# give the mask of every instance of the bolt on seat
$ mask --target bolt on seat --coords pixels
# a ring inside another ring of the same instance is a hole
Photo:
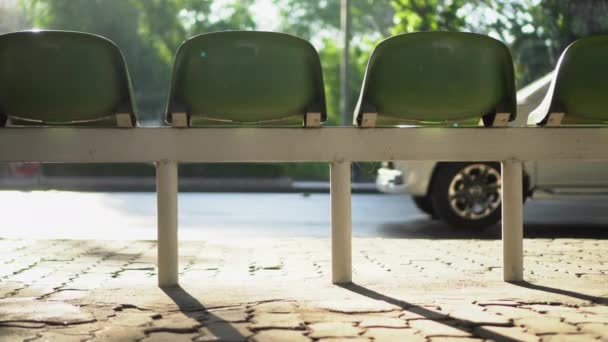
[[[361,127],[411,125],[474,126],[481,123],[485,126],[506,126],[508,122],[514,120],[516,115],[516,104],[513,63],[508,48],[501,42],[487,36],[477,34],[456,32],[420,32],[398,35],[384,40],[374,49],[369,60],[357,106],[354,115],[354,124]]]
[[[528,117],[528,124],[542,126],[575,126],[579,125],[600,126],[608,125],[608,35],[599,35],[580,39],[568,46],[562,54],[555,69],[553,80],[545,97],[541,103]]]
[[[136,127],[138,119],[130,80],[124,58],[118,47],[108,39],[96,35],[78,32],[64,31],[23,31],[0,35],[0,126],[83,126],[106,127]]]
[[[209,126],[299,126],[318,127],[326,118],[326,108],[322,73],[318,53],[309,42],[291,35],[268,32],[236,31],[227,31],[199,35],[184,42],[178,50],[175,59],[166,121],[174,127]]]

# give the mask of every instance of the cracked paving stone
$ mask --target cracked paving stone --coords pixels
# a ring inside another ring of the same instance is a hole
[[[608,324],[592,323],[587,323],[583,324],[580,324],[579,326],[582,332],[589,333],[601,336],[605,336],[608,337]]]
[[[234,322],[232,323],[247,322],[249,315],[245,309],[235,308],[237,309],[209,310],[205,319],[205,323],[218,322]]]
[[[493,312],[484,311],[481,307],[470,305],[465,306],[457,308],[457,309],[449,311],[448,315],[452,318],[459,321],[466,321],[471,323],[468,325],[487,325],[506,326],[510,326],[513,324],[512,319],[492,313]]]
[[[520,327],[507,327],[485,326],[480,326],[473,329],[475,335],[488,339],[498,341],[511,339],[512,340],[526,342],[534,342],[539,341],[539,338],[535,335],[526,332]]]
[[[559,317],[563,319],[567,323],[573,324],[592,323],[601,323],[608,324],[608,315],[598,315],[577,311],[571,312],[561,312],[558,314],[554,312],[550,313],[550,315]]]
[[[465,337],[469,337],[472,335],[463,327],[457,327],[454,321],[439,321],[439,322],[431,320],[413,320],[409,322],[411,327],[422,332],[426,336],[430,337],[435,336]]]
[[[53,287],[41,286],[29,286],[25,288],[20,290],[15,294],[14,298],[23,297],[42,297],[47,296],[52,294],[56,291]]]
[[[397,341],[426,342],[426,338],[422,335],[418,333],[413,329],[405,328],[407,329],[381,328],[370,328],[362,335],[364,336],[372,338],[377,341]]]
[[[566,306],[554,305],[538,304],[534,304],[532,305],[527,305],[523,306],[523,308],[532,310],[539,313],[544,314],[550,312],[563,312],[568,311],[574,309]]]
[[[264,313],[259,314],[255,314],[251,320],[254,324],[250,327],[255,330],[279,328],[286,329],[304,329],[304,322],[299,314],[284,314]]]
[[[11,276],[11,280],[27,283],[34,282],[48,275],[49,271],[50,270],[46,269],[39,264],[35,264],[30,268],[21,272],[15,274]]]
[[[164,332],[157,332],[149,335],[141,341],[144,342],[163,342],[167,341],[176,342],[190,342],[199,334],[188,333],[190,334],[183,334]]]
[[[246,340],[254,334],[247,328],[247,324],[243,323],[238,323],[218,322],[216,323],[212,323],[200,329],[198,334],[203,334],[193,340],[199,342],[206,341],[221,341],[238,342]]]
[[[412,320],[423,320],[427,319],[434,320],[444,320],[448,319],[448,315],[444,312],[431,308],[416,306],[418,307],[413,307],[403,311],[399,318],[409,321]]]
[[[316,341],[320,342],[367,342],[371,341],[371,339],[366,337],[356,337],[352,338],[323,338]]]
[[[263,313],[261,312],[270,313],[294,313],[298,308],[296,304],[292,302],[277,301],[279,302],[270,302],[257,304],[254,308],[256,313]]]
[[[524,309],[520,307],[501,306],[493,305],[489,305],[485,307],[488,312],[492,312],[513,319],[537,316],[538,314],[532,310]]]
[[[461,337],[431,337],[430,340],[432,342],[481,342],[484,340],[479,338]]]
[[[78,342],[88,340],[94,337],[92,334],[74,335],[68,335],[59,333],[54,331],[50,331],[42,332],[37,334],[38,338],[37,338],[32,341],[57,342]]]
[[[77,300],[81,298],[85,297],[91,292],[87,290],[79,290],[69,289],[67,290],[63,290],[57,291],[46,298],[47,300],[52,301],[70,301]]]
[[[407,323],[402,319],[389,317],[372,316],[374,317],[366,317],[357,325],[361,328],[381,327],[388,328],[403,328],[407,327]]]
[[[43,301],[32,298],[12,298],[7,299],[0,299],[0,322],[20,321],[41,322],[52,324],[76,324],[93,322],[95,319],[92,314],[85,311],[79,307],[74,305],[60,302]]]
[[[327,322],[358,322],[366,318],[366,316],[350,314],[341,313],[328,311],[310,310],[303,310],[305,311],[300,311],[300,315],[304,321],[308,323]]]
[[[487,300],[483,301],[479,301],[474,303],[480,306],[505,306],[516,307],[520,305],[520,302],[511,300]]]
[[[5,323],[0,323],[0,327],[4,326],[5,327],[29,328],[32,329],[42,328],[46,326],[46,324],[45,323],[37,322],[3,322]]]
[[[192,312],[185,314],[180,312],[178,313],[174,313],[162,315],[162,318],[153,321],[152,326],[145,329],[146,333],[158,332],[162,331],[166,332],[183,333],[194,332],[203,325],[201,322],[206,314],[203,312]]]
[[[589,312],[585,312],[577,308],[565,306],[563,306],[535,305],[537,306],[531,306],[531,308],[540,313],[545,314],[548,316],[559,318],[567,323],[575,324],[584,323],[608,323],[608,315],[597,315]]]
[[[138,340],[143,338],[146,336],[142,329],[133,327],[113,326],[108,326],[98,331],[94,331],[94,338],[92,341],[132,341]]]
[[[100,288],[101,284],[107,285],[111,278],[112,280],[111,275],[100,273],[87,273],[87,274],[79,277],[70,283],[69,286],[71,288],[75,288],[83,290],[94,290]]]
[[[103,329],[103,324],[99,322],[92,323],[84,324],[79,324],[67,326],[54,327],[51,331],[61,334],[66,335],[93,335],[94,330],[95,331]]]
[[[273,330],[264,330],[257,333],[252,337],[252,341],[257,342],[281,342],[285,341],[296,342],[307,342],[311,341],[311,339],[303,335],[302,332],[290,330],[282,330],[277,329]]]
[[[103,321],[101,322],[107,321],[112,318],[116,317],[117,313],[112,306],[95,306],[92,312],[94,316],[97,321]]]
[[[1,287],[0,288],[0,298],[3,298],[25,287],[26,285],[22,283],[18,282],[12,282],[8,281],[10,282],[0,282]]]
[[[608,305],[606,306],[590,306],[580,307],[579,309],[584,312],[587,312],[599,315],[604,315],[608,316]]]
[[[363,330],[354,326],[354,324],[341,322],[323,322],[319,323],[314,323],[309,325],[309,329],[311,330],[309,337],[317,339],[318,338],[341,337],[356,337],[360,335],[363,331]]]
[[[0,327],[0,341],[21,341],[30,339],[35,338],[37,334],[36,330],[24,328],[6,327]]]
[[[540,335],[541,334],[570,333],[575,333],[579,330],[573,325],[562,322],[559,318],[542,316],[536,316],[534,317],[527,317],[516,320],[516,324],[519,326],[523,326],[526,330]]]
[[[334,312],[347,313],[361,313],[384,312],[396,310],[400,310],[400,307],[386,302],[370,299],[358,299],[356,300],[325,301],[318,303],[319,308]]]
[[[143,326],[152,322],[153,320],[152,316],[157,315],[153,312],[147,311],[140,311],[136,309],[126,309],[117,313],[115,317],[111,319],[112,325],[115,325],[133,327]]]
[[[597,341],[597,336],[586,334],[559,334],[557,335],[547,335],[542,337],[541,340],[543,342],[578,342]]]

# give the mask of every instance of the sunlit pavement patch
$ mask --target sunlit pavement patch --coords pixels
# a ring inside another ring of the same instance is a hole
[[[335,286],[330,284],[330,242],[325,238],[272,238],[245,239],[225,238],[203,242],[185,242],[180,245],[181,287],[161,289],[156,286],[156,244],[151,241],[32,240],[0,239],[0,340],[44,339],[72,340],[194,340],[261,341],[284,340],[303,341],[344,338],[354,341],[431,340],[447,338],[538,341],[543,340],[591,340],[608,337],[608,278],[604,241],[591,239],[526,239],[526,278],[529,282],[510,284],[501,281],[500,241],[459,239],[440,240],[418,239],[413,240],[355,238],[353,248],[354,284]]]

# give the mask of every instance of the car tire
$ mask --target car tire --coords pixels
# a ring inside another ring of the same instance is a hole
[[[477,163],[440,163],[434,175],[429,198],[433,208],[438,217],[451,226],[461,229],[482,229],[496,224],[501,219],[500,190],[501,181],[500,176],[501,169],[499,163],[492,163],[481,162]]]
[[[412,196],[412,199],[415,205],[418,209],[426,214],[427,214],[433,219],[437,219],[439,218],[435,212],[432,205],[430,198],[427,196]]]

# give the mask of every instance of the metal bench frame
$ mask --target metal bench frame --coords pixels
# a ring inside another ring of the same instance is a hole
[[[68,162],[89,163],[156,162],[157,171],[158,235],[158,286],[173,286],[178,284],[178,207],[177,203],[178,185],[177,163],[182,162],[329,162],[331,168],[332,283],[346,283],[352,281],[351,230],[351,161],[411,160],[466,161],[502,161],[502,205],[503,277],[505,281],[523,281],[523,229],[522,162],[529,160],[608,160],[608,128],[541,128],[533,127],[511,128],[384,128],[328,127],[317,129],[289,128],[199,128],[180,129],[167,127],[126,129],[116,128],[4,128],[0,130],[0,162]]]

